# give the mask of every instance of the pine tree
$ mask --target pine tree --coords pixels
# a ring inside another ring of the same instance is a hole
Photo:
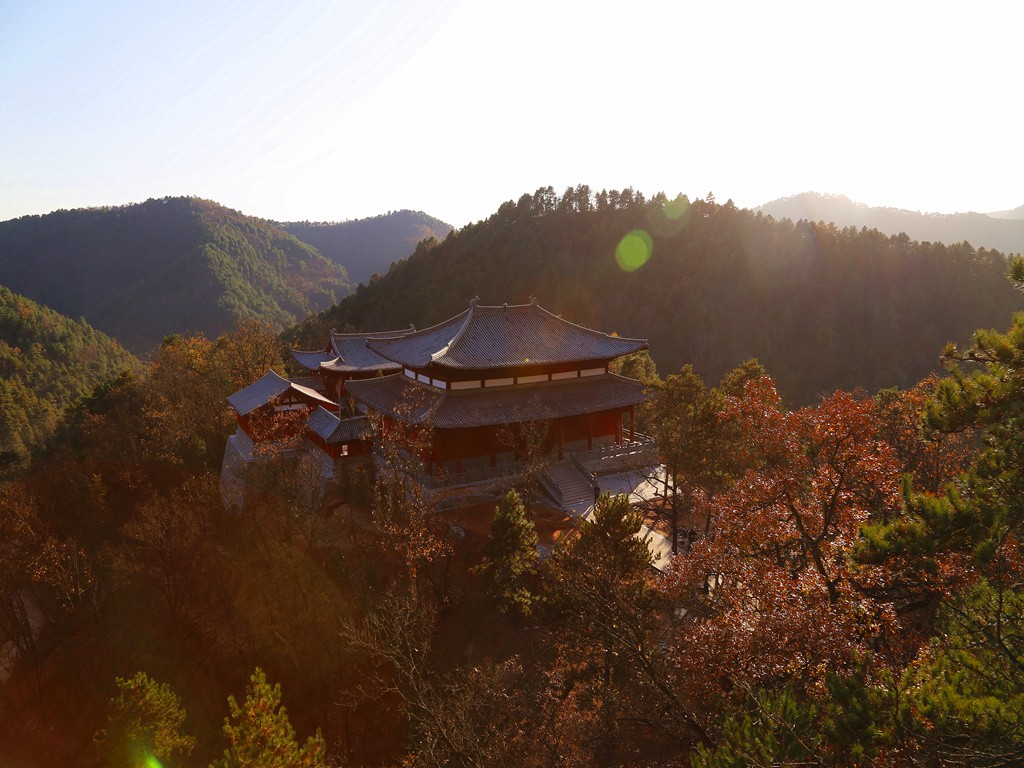
[[[581,522],[578,534],[559,539],[550,562],[545,599],[551,615],[557,618],[564,648],[571,648],[572,663],[580,665],[580,678],[591,678],[604,727],[605,750],[611,749],[617,714],[623,707],[627,688],[631,688],[638,670],[654,670],[658,650],[652,640],[655,593],[648,581],[652,557],[646,542],[637,536],[642,523],[640,514],[631,507],[627,497],[605,495],[599,497],[590,520]]]
[[[474,569],[483,577],[489,594],[503,613],[517,612],[525,616],[530,615],[534,598],[525,581],[535,572],[538,555],[537,546],[538,540],[535,527],[527,512],[519,495],[515,490],[509,490],[496,510],[490,526],[490,536],[484,548],[484,560]]]
[[[118,693],[108,704],[108,728],[97,737],[103,756],[103,764],[112,768],[126,768],[149,764],[150,757],[163,762],[176,758],[186,759],[195,747],[196,739],[181,730],[187,715],[179,697],[168,684],[157,682],[141,671],[130,679],[116,678]]]
[[[210,768],[320,768],[325,765],[325,744],[319,731],[300,747],[285,708],[281,704],[281,693],[279,684],[269,685],[263,670],[257,667],[251,676],[245,701],[239,706],[233,696],[229,696],[230,717],[225,720],[224,733],[229,745],[222,759]]]

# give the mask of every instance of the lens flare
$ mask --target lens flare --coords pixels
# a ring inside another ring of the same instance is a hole
[[[616,249],[615,256],[619,266],[623,271],[632,272],[646,264],[651,257],[653,246],[652,239],[645,230],[639,229],[632,231],[623,237]]]
[[[689,201],[685,196],[679,195],[673,200],[666,202],[663,206],[663,212],[667,220],[674,221],[680,219],[685,215],[689,207]]]
[[[163,768],[161,762],[153,755],[147,754],[143,762],[143,768]]]

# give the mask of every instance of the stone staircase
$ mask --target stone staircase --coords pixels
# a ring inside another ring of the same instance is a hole
[[[546,471],[547,478],[557,490],[562,506],[570,506],[584,502],[594,502],[594,489],[589,478],[569,461],[563,461],[552,465]]]

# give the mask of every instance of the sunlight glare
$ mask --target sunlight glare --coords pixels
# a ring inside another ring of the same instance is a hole
[[[622,271],[631,272],[635,271],[647,263],[652,254],[653,244],[650,235],[642,229],[632,231],[622,238],[615,251],[615,257]]]

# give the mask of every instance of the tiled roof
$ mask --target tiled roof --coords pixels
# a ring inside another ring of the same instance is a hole
[[[331,350],[306,351],[298,350],[288,350],[291,357],[303,367],[311,371],[315,371],[319,369],[320,364],[334,359],[337,355]]]
[[[640,382],[612,374],[531,384],[464,390],[442,390],[416,383],[404,375],[396,375],[353,381],[346,383],[347,390],[359,401],[375,411],[388,414],[410,424],[430,423],[434,428],[457,428],[494,425],[560,418],[637,405],[647,400],[644,387]]]
[[[344,443],[360,439],[367,439],[370,435],[370,426],[368,417],[362,416],[347,419],[343,419],[319,406],[310,416],[306,423],[309,428],[328,444]]]
[[[302,395],[312,400],[331,407],[338,407],[335,403],[310,388],[285,379],[271,369],[265,375],[255,382],[231,395],[227,399],[228,404],[240,415],[244,416],[290,390]]]
[[[383,357],[411,368],[424,368],[431,363],[455,369],[476,370],[569,362],[607,360],[647,348],[647,340],[620,338],[572,324],[533,304],[497,307],[473,305],[465,312],[440,324],[419,332],[409,332],[389,338],[369,338],[366,346]]]
[[[318,371],[322,368],[334,372],[383,371],[390,372],[400,370],[401,365],[383,358],[366,347],[367,338],[392,337],[411,332],[411,327],[408,329],[369,333],[339,333],[332,331],[327,348],[323,350],[313,351],[289,350],[290,355],[301,365],[311,371]]]
[[[342,372],[379,371],[392,372],[402,369],[400,365],[382,357],[367,347],[367,339],[394,336],[409,332],[409,328],[401,331],[384,332],[368,334],[342,334],[331,332],[331,345],[335,355],[334,359],[322,363],[323,368],[331,371]]]
[[[326,386],[322,378],[313,374],[312,376],[306,376],[296,377],[288,379],[294,384],[309,388],[317,392],[322,395],[326,395]]]

